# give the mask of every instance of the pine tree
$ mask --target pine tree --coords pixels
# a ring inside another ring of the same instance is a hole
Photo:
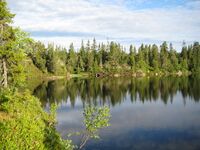
[[[191,44],[190,46],[188,46],[187,50],[188,48],[188,63],[189,71],[193,71],[194,66],[193,59],[194,59],[193,56],[193,49]]]
[[[132,46],[134,45],[130,45],[129,54],[129,63],[131,67],[132,70],[136,69],[135,68],[135,52],[134,51],[135,47]]]
[[[144,52],[144,60],[148,68],[149,64],[149,57],[150,45],[148,46],[149,45],[145,45]]]
[[[174,71],[178,71],[179,68],[178,59],[176,52],[173,47],[171,43],[170,44],[170,52],[169,53],[170,63],[169,67],[171,68],[169,68],[171,72]]]
[[[141,45],[138,50],[137,59],[137,69],[140,69],[146,71],[147,67],[147,65],[145,61],[145,51],[144,44],[141,44]]]
[[[43,72],[45,73],[47,69],[46,68],[46,55],[47,49],[46,49],[44,44],[40,42],[37,42],[32,44],[32,48],[33,50],[28,54],[31,58],[35,66]]]
[[[168,50],[168,46],[166,41],[164,42],[163,42],[161,46],[159,47],[161,47],[160,54],[161,68],[166,71],[168,71],[169,65],[168,55],[169,56]]]
[[[86,66],[86,70],[91,72],[93,70],[94,60],[94,55],[92,50],[90,46],[90,42],[88,39],[86,50],[87,57]]]
[[[193,47],[193,71],[198,72],[200,72],[200,47],[199,42],[194,42]]]
[[[120,50],[120,45],[118,45],[112,41],[110,44],[110,49],[108,57],[109,64],[112,66],[112,69],[116,70],[116,69],[119,64],[120,54],[121,53]]]
[[[67,67],[69,71],[69,72],[73,73],[76,69],[77,63],[77,59],[73,44],[72,42],[70,45],[68,57]]]
[[[184,70],[188,70],[188,52],[187,47],[184,41],[183,43],[182,50],[180,56],[180,61],[181,69]]]
[[[55,60],[54,47],[53,45],[49,44],[47,50],[46,59],[46,63],[47,71],[51,73],[55,73],[56,71],[56,64]]]
[[[79,59],[78,60],[79,66],[82,71],[86,71],[86,66],[87,60],[85,48],[83,40],[81,43],[81,47],[79,53]]]
[[[10,25],[14,16],[15,15],[9,12],[11,11],[8,10],[6,1],[2,0],[0,0],[0,69],[1,67],[0,72],[1,78],[0,76],[1,81],[0,84],[5,88],[7,88],[10,80],[11,81],[17,81],[15,83],[18,84],[17,75],[15,74],[21,74],[23,69],[22,65],[20,65],[21,60],[23,59],[24,55],[21,49],[19,49],[18,43],[18,39],[16,39],[16,34],[17,30],[14,30]]]
[[[152,55],[151,64],[154,70],[157,71],[159,68],[159,54],[157,45],[153,44],[152,49]]]

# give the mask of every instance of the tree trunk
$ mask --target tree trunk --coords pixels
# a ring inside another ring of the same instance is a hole
[[[7,67],[6,60],[3,56],[2,61],[2,66],[3,76],[2,74],[3,77],[2,84],[4,88],[7,88],[8,86],[8,76]],[[3,29],[3,24],[1,24],[1,31],[0,44],[4,45],[3,44],[3,40],[2,39],[3,35],[3,31],[4,27]]]
[[[2,61],[3,65],[2,63],[3,69],[2,67],[3,71],[3,81],[2,83],[5,89],[6,88],[8,87],[8,80],[7,71],[7,67],[5,58],[3,58]]]
[[[85,144],[86,144],[89,139],[89,135],[85,135],[85,139],[83,136],[83,140],[79,147],[79,150],[81,150]]]

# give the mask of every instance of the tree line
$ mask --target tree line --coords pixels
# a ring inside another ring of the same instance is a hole
[[[99,72],[109,72],[118,73],[126,71],[131,72],[141,71],[144,72],[169,72],[171,73],[180,71],[184,72],[188,71],[193,72],[200,72],[200,47],[199,42],[195,42],[191,45],[186,46],[184,42],[181,52],[177,52],[173,47],[172,44],[168,45],[167,42],[163,42],[159,47],[155,44],[151,45],[140,44],[142,45],[137,49],[131,44],[128,53],[123,46],[118,43],[112,41],[105,44],[104,43],[98,44],[94,38],[92,44],[88,39],[86,46],[82,40],[81,46],[79,49],[75,50],[73,43],[71,43],[69,49],[64,48],[50,44],[46,47],[40,42],[32,43],[32,50],[28,52],[28,56],[32,59],[34,64],[41,70],[44,72],[56,73],[60,72],[61,73],[67,72],[71,73],[90,72],[94,73]]]

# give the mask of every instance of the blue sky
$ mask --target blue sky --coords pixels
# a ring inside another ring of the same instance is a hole
[[[101,3],[109,5],[124,5],[126,8],[131,10],[132,9],[147,9],[162,8],[173,7],[182,6],[186,4],[187,4],[188,1],[186,0],[108,0],[110,1],[106,0],[89,0],[87,1],[92,2],[97,4]]]
[[[182,41],[184,40],[189,44],[195,41],[200,41],[200,1],[198,0],[108,0],[110,1],[102,0],[33,0],[8,0],[9,7],[12,12],[16,13],[16,16],[14,20],[14,25],[19,26],[26,31],[30,32],[32,37],[37,40],[40,40],[45,43],[53,42],[63,46],[68,47],[72,41],[76,47],[79,47],[82,40],[86,41],[96,38],[97,42],[105,42],[113,40],[121,43],[127,47],[130,44],[137,46],[142,43],[151,44],[153,43],[160,44],[164,41],[172,42],[175,48],[180,49]]]

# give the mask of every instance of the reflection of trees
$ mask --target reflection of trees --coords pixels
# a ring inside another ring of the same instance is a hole
[[[82,79],[76,78],[69,80],[65,80],[51,81],[47,83],[44,83],[38,86],[34,91],[34,95],[38,96],[41,100],[44,106],[46,102],[54,102],[61,103],[62,101],[66,102],[69,99],[72,106],[74,106],[76,101],[78,98],[82,100],[83,105],[87,104],[91,104],[98,105],[98,104],[103,105],[107,103],[114,106],[123,102],[124,100],[129,99],[133,102],[138,99],[144,103],[146,101],[155,101],[161,99],[166,105],[169,101],[173,102],[173,96],[179,92],[182,94],[183,98],[190,97],[196,101],[199,101],[200,97],[200,77],[192,76],[188,77],[169,77],[153,78],[155,77],[149,78],[133,78],[129,79],[121,78],[106,78],[98,79],[100,78]]]
[[[189,93],[188,91],[190,97],[192,97],[195,101],[199,101],[200,93],[200,76],[193,76],[189,78],[189,83],[188,81],[189,85],[188,89]]]
[[[159,87],[159,80],[156,78],[152,78],[149,83],[149,87],[151,98],[151,99],[156,100],[158,99],[159,95],[159,89],[158,91]]]
[[[47,87],[46,83],[43,83],[41,84],[34,89],[33,94],[34,95],[35,95],[40,98],[40,100],[43,106],[46,102],[47,100],[47,96],[46,85]]]

